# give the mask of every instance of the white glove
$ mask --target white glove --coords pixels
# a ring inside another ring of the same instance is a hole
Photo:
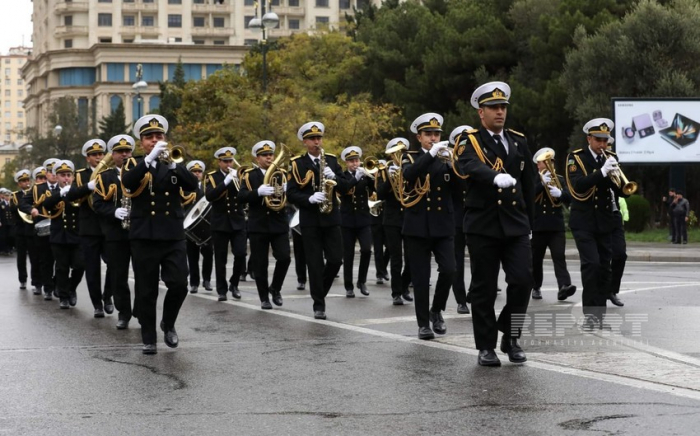
[[[356,180],[360,180],[367,174],[365,169],[361,167],[358,167],[356,171],[355,176]]]
[[[275,189],[271,186],[267,184],[263,184],[258,188],[257,192],[259,196],[263,197],[273,195],[275,191]]]
[[[156,143],[156,144],[149,154],[145,158],[146,163],[150,166],[151,163],[158,159],[159,155],[165,150],[167,149],[168,144],[164,141],[160,141]]]
[[[541,180],[542,178],[542,183],[545,185],[549,184],[551,181],[551,177],[552,179],[551,173],[548,171],[547,171],[542,175]]]
[[[60,193],[61,197],[65,197],[70,190],[71,186],[72,185],[68,185],[61,188],[60,189]]]
[[[548,186],[550,195],[554,198],[558,198],[561,197],[562,193],[562,191],[558,188],[555,186]]]
[[[176,164],[175,162],[171,162],[168,167],[171,171],[172,170],[176,169]]]
[[[399,167],[392,165],[393,166],[389,167],[389,174],[393,176],[393,174],[400,170],[399,169]]]
[[[123,220],[128,216],[128,212],[127,209],[123,208],[117,208],[114,213],[115,218],[120,219],[118,220]]]
[[[286,194],[287,190],[287,182],[284,182],[283,185],[283,190]]]
[[[312,204],[317,204],[322,202],[326,200],[326,196],[324,192],[316,192],[310,197],[309,198],[309,202]]]
[[[611,156],[605,161],[601,169],[601,171],[604,177],[607,177],[610,172],[610,171],[618,169],[618,165],[617,160],[613,157]]]
[[[93,180],[88,182],[87,187],[88,187],[90,191],[94,191],[96,184],[95,180]]]
[[[516,186],[517,180],[508,174],[502,173],[497,175],[496,175],[493,181],[494,185],[500,188],[509,188],[507,187]]]
[[[436,157],[441,151],[446,149],[449,145],[449,141],[441,141],[434,144],[433,145],[429,152],[433,157]]]
[[[233,168],[225,178],[224,180],[224,184],[228,186],[233,180],[236,176],[237,178],[237,171],[234,169]]]
[[[324,168],[324,175],[327,179],[331,179],[332,180],[336,178],[336,174],[327,166],[325,167]]]

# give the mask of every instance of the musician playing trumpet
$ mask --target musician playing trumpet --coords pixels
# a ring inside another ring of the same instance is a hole
[[[536,165],[541,178],[535,187],[535,214],[531,244],[533,260],[533,286],[532,299],[542,299],[541,288],[543,280],[543,261],[547,248],[549,248],[558,285],[557,300],[562,301],[574,294],[577,287],[571,284],[571,278],[566,265],[565,250],[566,243],[563,205],[569,206],[571,202],[571,197],[565,185],[565,179],[554,171],[554,164],[555,150],[546,147],[537,151],[533,156],[533,161]]]
[[[596,118],[587,122],[583,127],[588,145],[572,152],[567,156],[566,173],[566,181],[572,197],[571,211],[569,224],[580,256],[583,291],[582,296],[583,311],[585,318],[583,329],[588,330],[601,329],[606,311],[606,301],[610,293],[612,249],[612,233],[616,223],[616,219],[613,210],[614,195],[622,197],[630,196],[613,180],[622,180],[617,160],[614,153],[606,151],[614,124],[609,118]]]
[[[247,169],[241,176],[240,191],[238,195],[240,202],[249,204],[248,219],[248,236],[250,240],[251,258],[255,281],[261,303],[261,308],[266,310],[273,309],[269,297],[276,306],[283,306],[281,289],[291,261],[289,238],[289,226],[285,209],[286,201],[287,173],[286,168],[272,166],[276,144],[268,139],[255,144],[252,149],[252,154],[258,167]],[[268,253],[271,248],[275,263],[271,284],[268,278]],[[275,198],[274,209],[268,207],[267,199]],[[281,163],[288,160],[289,156],[280,156],[278,165],[285,166]],[[265,184],[266,174],[270,182]],[[280,153],[285,153],[284,148]]]

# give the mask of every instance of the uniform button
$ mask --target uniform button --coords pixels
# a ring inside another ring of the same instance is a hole
[[[169,211],[166,211],[165,214],[166,216],[169,215]]]
[[[170,206],[170,203],[168,202],[167,201],[166,206]]]
[[[500,194],[502,192],[502,188],[499,188],[498,191]]]
[[[431,198],[427,198],[427,201],[430,202],[431,200]]]
[[[169,196],[169,192],[165,192],[165,196]]]
[[[271,213],[269,211],[265,213],[268,215]]]
[[[599,198],[596,196],[593,198],[596,200]]]
[[[429,207],[427,207],[427,210],[429,211],[432,209]]]
[[[157,213],[154,211],[152,211],[151,214],[153,216]]]
[[[593,207],[597,209],[598,207],[598,205],[596,205]]]
[[[151,196],[155,196],[155,193],[153,192],[151,192]]]
[[[441,211],[442,210],[441,207],[436,208],[439,210],[437,211]]]
[[[512,193],[516,194],[514,193],[516,193],[516,189],[514,187],[512,190]]]
[[[151,205],[154,206],[155,206],[155,202],[151,202]]]
[[[466,191],[464,189],[463,194],[467,195],[466,194]]]
[[[71,227],[74,229],[76,229],[76,226]]]
[[[230,207],[230,203],[226,203],[228,204],[226,205]]]
[[[516,201],[513,201],[512,204],[514,206],[516,206]]]
[[[401,211],[404,211],[404,208],[400,208]]]
[[[437,191],[441,191],[441,187],[437,187]]]
[[[437,200],[440,201],[441,201],[441,197],[438,197]]]
[[[500,205],[502,204],[502,200],[499,199],[498,202],[499,206]]]

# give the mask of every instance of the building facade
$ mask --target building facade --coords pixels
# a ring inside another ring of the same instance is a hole
[[[232,0],[35,0],[33,15],[33,51],[22,72],[28,86],[28,94],[24,102],[27,125],[46,132],[54,127],[46,124],[52,101],[63,96],[72,96],[77,100],[80,117],[93,126],[117,107],[120,101],[124,104],[128,121],[152,111],[160,105],[158,82],[171,79],[178,60],[183,63],[186,79],[200,80],[226,65],[239,65],[250,46],[261,40],[260,32],[248,28],[249,21],[256,16],[262,16],[262,4],[279,15],[280,22],[277,28],[269,30],[267,36],[272,39],[290,35],[296,32],[308,32],[322,29],[343,27],[346,13],[350,14],[366,2],[380,4],[380,0]],[[138,64],[142,64],[143,78],[149,86],[137,93],[133,88]]]
[[[24,142],[24,130],[27,124],[24,106],[24,100],[27,96],[27,86],[21,74],[22,69],[29,57],[30,49],[25,47],[11,48],[7,55],[0,55],[0,65],[3,75],[0,84],[0,144],[6,145],[16,143]]]

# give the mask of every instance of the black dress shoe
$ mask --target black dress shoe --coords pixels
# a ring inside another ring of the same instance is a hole
[[[128,320],[124,318],[119,318],[117,322],[116,327],[119,330],[123,330],[128,328],[129,320]]]
[[[241,294],[237,286],[231,286],[230,289],[231,293],[233,298],[239,300],[241,299]]]
[[[443,335],[441,334],[446,334],[446,325],[441,312],[434,313],[431,309],[429,315],[430,321],[432,324],[434,332]]]
[[[478,365],[483,366],[491,366],[496,367],[501,366],[500,360],[493,349],[485,349],[479,351],[478,360]]]
[[[591,315],[587,315],[581,327],[581,329],[585,332],[592,332],[596,330],[600,324],[599,323],[596,317]]]
[[[271,303],[268,301],[262,301],[261,304],[261,309],[266,310],[270,310],[273,308]]]
[[[142,350],[143,354],[148,355],[153,355],[157,354],[157,348],[156,344],[144,344]]]
[[[76,306],[77,304],[77,296],[76,292],[71,292],[68,299],[70,306]]]
[[[394,297],[393,298],[393,303],[391,303],[395,306],[402,305],[404,304],[403,300],[401,296],[396,296]]]
[[[94,309],[94,318],[103,318],[105,317],[105,313],[103,309],[101,308],[96,308],[98,309]]]
[[[406,301],[411,302],[413,301],[413,297],[411,295],[409,291],[406,291],[406,292],[402,294],[402,298]]]
[[[384,282],[383,278],[378,276],[377,278],[376,276],[376,284],[379,285],[383,285],[384,283]]]
[[[390,276],[389,278],[388,274],[383,274],[382,278],[385,280],[383,281],[390,282]]]
[[[111,314],[113,313],[115,308],[111,298],[104,302],[104,312],[107,314]]]
[[[178,336],[174,327],[166,328],[164,323],[165,322],[161,321],[160,326],[161,330],[164,332],[164,341],[167,346],[171,348],[177,348],[179,344],[179,340]]]
[[[462,314],[470,314],[470,311],[468,306],[466,305],[468,304],[458,304],[457,311],[457,313]]]
[[[296,289],[301,291],[305,290],[305,282],[299,282]]]
[[[191,287],[190,285],[189,293],[194,294],[196,294],[198,291],[198,286],[192,285]]]
[[[203,283],[203,287],[205,290],[206,291],[212,291],[213,289],[213,288],[210,281],[204,281]]]
[[[538,288],[536,288],[532,290],[531,298],[534,299],[542,299],[542,297],[541,290]]]
[[[218,301],[227,301],[227,298],[225,294],[219,294],[218,297]]]
[[[622,307],[624,306],[624,303],[618,298],[616,294],[612,294],[612,292],[608,297],[608,298],[615,306]]]
[[[471,304],[472,301],[471,294],[470,292],[467,292],[466,297],[466,302],[469,304]]]
[[[33,294],[36,295],[42,295],[42,289],[39,285],[39,287],[34,287],[33,290]]]
[[[241,273],[240,277],[240,281],[245,282],[246,282],[246,275],[248,275],[244,272],[242,273]]]
[[[324,311],[314,311],[314,318],[317,319],[325,320],[326,319],[326,315]]]
[[[280,292],[276,292],[272,294],[272,302],[278,307],[283,305],[283,299]]]
[[[435,338],[435,334],[433,332],[430,327],[420,327],[419,330],[418,334],[418,338],[422,340],[430,340]]]
[[[357,286],[360,291],[363,295],[368,296],[369,294],[369,292],[367,288],[365,283],[358,283]]]
[[[351,288],[350,290],[346,290],[346,298],[355,298],[355,294],[353,290]]]
[[[44,300],[47,301],[51,301],[53,299],[52,294],[53,293],[49,291],[44,293]]]
[[[26,282],[21,282],[20,285],[20,289],[22,290],[26,290]]]
[[[500,348],[502,352],[507,354],[511,363],[523,363],[527,361],[526,355],[518,343],[517,338],[507,337],[503,335]]]
[[[561,287],[558,293],[557,297],[559,301],[563,301],[567,299],[569,297],[574,295],[576,291],[576,286],[572,285],[568,284],[570,285],[565,285]]]
[[[69,305],[68,299],[60,299],[60,303],[59,305],[61,309],[69,309],[70,306]]]

